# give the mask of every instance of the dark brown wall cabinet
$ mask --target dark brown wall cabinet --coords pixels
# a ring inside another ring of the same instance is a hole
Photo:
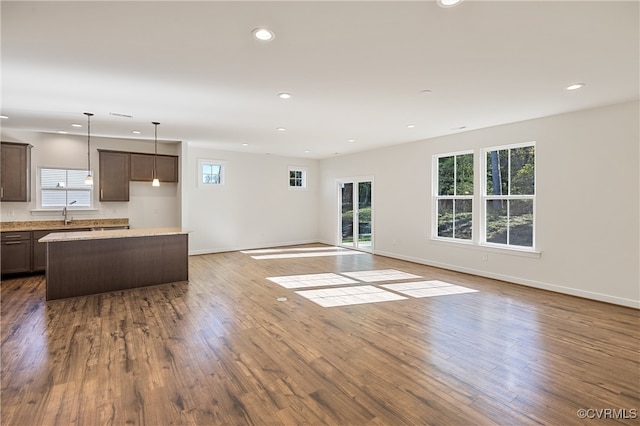
[[[129,201],[130,160],[129,153],[125,152],[98,150],[100,165],[99,176],[100,194],[99,201]]]
[[[162,155],[147,154],[141,153],[130,153],[131,165],[131,175],[130,177],[131,181],[142,181],[151,182],[153,178],[154,156],[156,159],[157,176],[160,182],[178,182],[178,156]]]
[[[0,198],[2,202],[27,202],[31,200],[31,145],[19,143],[2,142],[0,155],[1,159],[0,170]]]
[[[31,231],[25,231],[23,232],[2,232],[0,237],[1,243],[0,254],[1,270],[1,274],[31,272],[31,259],[32,255],[31,246]]]

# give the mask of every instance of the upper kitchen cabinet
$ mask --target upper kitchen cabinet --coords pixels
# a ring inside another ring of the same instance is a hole
[[[2,142],[0,155],[1,159],[0,178],[0,200],[3,202],[29,202],[31,198],[31,150],[32,146],[28,144],[8,142]]]
[[[142,181],[151,182],[153,178],[154,156],[156,161],[157,176],[160,182],[178,182],[178,157],[169,155],[157,155],[156,158],[154,154],[134,153],[130,153],[131,167],[131,181]]]
[[[99,174],[100,196],[99,201],[129,201],[130,159],[130,153],[117,151],[99,150],[99,161],[100,167]]]

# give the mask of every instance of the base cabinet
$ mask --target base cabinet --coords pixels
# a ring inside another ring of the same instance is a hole
[[[31,232],[3,232],[0,237],[1,241],[0,254],[0,268],[2,274],[31,272],[31,261],[32,252],[31,237]]]
[[[38,242],[39,239],[45,236],[54,231],[33,231],[33,271],[35,272],[46,271],[46,243],[42,243]]]
[[[76,228],[72,229],[58,229],[33,231],[1,232],[0,262],[1,274],[13,274],[46,271],[46,243],[39,243],[39,239],[53,232],[74,232],[89,231],[91,228]]]

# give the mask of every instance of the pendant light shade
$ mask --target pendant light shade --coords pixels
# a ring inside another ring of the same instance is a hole
[[[159,180],[157,176],[157,126],[161,123],[157,122],[152,122],[152,123],[155,127],[155,147],[154,158],[153,177],[152,186],[155,187],[159,187],[160,185]]]
[[[84,113],[87,117],[87,155],[87,176],[85,179],[85,185],[93,185],[93,180],[91,166],[91,159],[90,154],[91,156],[90,135],[90,120],[93,113],[86,112]]]

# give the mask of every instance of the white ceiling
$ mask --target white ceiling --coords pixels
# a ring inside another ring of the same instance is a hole
[[[435,1],[289,1],[59,2],[1,1],[2,104],[2,127],[47,132],[65,131],[86,135],[86,112],[93,112],[91,135],[153,140],[153,121],[159,121],[158,139],[202,143],[218,149],[314,158],[320,158],[598,106],[639,99],[640,2],[582,1],[507,1],[491,2],[467,0],[455,8],[440,8]],[[265,26],[277,34],[271,43],[253,39],[252,29]],[[564,87],[575,82],[587,83],[582,90],[566,91]],[[278,99],[279,92],[291,92],[292,99]],[[131,115],[127,119],[110,113]]]

